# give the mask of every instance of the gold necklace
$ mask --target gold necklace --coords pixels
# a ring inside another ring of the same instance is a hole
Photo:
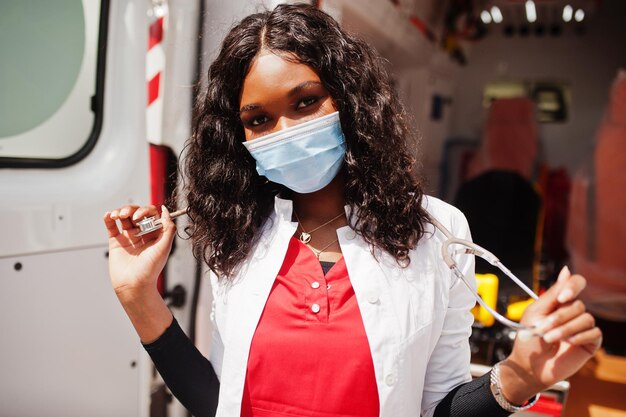
[[[334,240],[320,250],[316,249],[309,245],[307,245],[314,253],[317,259],[319,260],[321,253],[322,253],[329,247],[335,243],[338,242],[338,238]]]
[[[311,234],[316,231],[345,215],[345,213],[341,213],[336,216],[330,220],[308,232],[305,231],[299,219],[297,214],[294,209],[294,214],[302,231],[300,235],[299,240],[305,244],[309,243],[311,239]],[[330,244],[323,248],[326,249]]]

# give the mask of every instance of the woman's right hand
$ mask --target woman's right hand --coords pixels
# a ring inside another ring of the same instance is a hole
[[[147,290],[156,289],[156,284],[159,274],[164,267],[170,253],[176,228],[166,208],[162,207],[161,221],[164,226],[160,229],[140,237],[135,236],[140,231],[134,224],[145,217],[158,216],[158,212],[155,206],[145,206],[141,207],[132,205],[122,207],[104,214],[104,221],[109,235],[109,272],[112,285],[118,297],[127,294],[142,293]],[[120,221],[122,228],[121,233],[116,223],[116,219]]]

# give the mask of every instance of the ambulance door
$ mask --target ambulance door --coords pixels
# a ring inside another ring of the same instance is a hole
[[[105,211],[126,203],[148,202],[149,186],[148,153],[145,129],[146,86],[145,61],[147,40],[145,0],[59,0],[52,2],[4,2],[0,14],[0,231],[0,409],[3,416],[148,416],[149,376],[144,374],[145,355],[110,286],[107,269],[107,248],[102,216]]]

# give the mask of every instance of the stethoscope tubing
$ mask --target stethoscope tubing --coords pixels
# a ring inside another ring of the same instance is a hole
[[[534,292],[501,263],[497,257],[490,252],[478,245],[467,240],[455,237],[450,231],[437,220],[431,217],[430,222],[446,237],[442,242],[442,256],[443,260],[453,273],[457,279],[460,279],[464,284],[473,294],[477,302],[491,314],[502,324],[513,329],[518,330],[530,331],[535,335],[540,336],[534,331],[537,327],[524,325],[513,321],[503,316],[484,302],[473,286],[469,283],[451,255],[450,248],[451,245],[460,245],[466,248],[460,252],[480,257],[498,268],[510,278],[532,298],[536,300],[539,298]]]
[[[501,324],[516,330],[534,331],[535,326],[527,326],[513,321],[503,316],[488,305],[483,300],[472,285],[468,281],[454,260],[452,254],[461,252],[467,254],[481,257],[491,264],[497,267],[506,275],[510,278],[532,298],[537,300],[538,296],[526,285],[507,268],[502,264],[496,256],[487,250],[476,244],[467,240],[455,237],[452,233],[435,218],[430,217],[429,221],[446,237],[442,241],[442,257],[444,262],[451,270],[456,278],[461,280],[464,284],[473,294],[477,302],[498,320]],[[144,219],[136,225],[141,229],[135,236],[141,236],[162,228],[161,220],[154,217]],[[187,213],[187,208],[170,213],[170,218],[175,218]],[[451,252],[449,247],[453,245],[460,245],[466,247],[461,251]],[[533,331],[533,335],[537,335]]]

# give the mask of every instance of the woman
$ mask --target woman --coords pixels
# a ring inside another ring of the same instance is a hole
[[[529,308],[521,321],[536,326],[543,336],[515,342],[512,354],[489,375],[470,382],[468,339],[473,319],[469,311],[475,302],[471,292],[454,279],[440,257],[440,235],[428,220],[433,217],[460,237],[470,238],[467,223],[459,211],[437,199],[426,197],[411,173],[415,165],[407,146],[412,134],[380,59],[368,46],[343,32],[332,18],[313,7],[304,5],[279,6],[272,11],[248,16],[227,35],[217,60],[210,66],[207,95],[199,105],[187,160],[190,231],[196,250],[212,270],[214,335],[209,363],[186,338],[156,290],[156,280],[167,259],[176,229],[165,207],[162,212],[163,230],[137,239],[135,221],[158,212],[154,207],[127,206],[104,214],[110,240],[110,273],[114,289],[150,355],[173,392],[197,416],[211,415],[217,407],[219,416],[418,416],[507,415],[547,387],[577,371],[600,345],[601,334],[578,298],[586,280],[563,270],[557,283]],[[473,258],[458,261],[465,275],[473,276]],[[219,405],[209,392],[220,384]]]

